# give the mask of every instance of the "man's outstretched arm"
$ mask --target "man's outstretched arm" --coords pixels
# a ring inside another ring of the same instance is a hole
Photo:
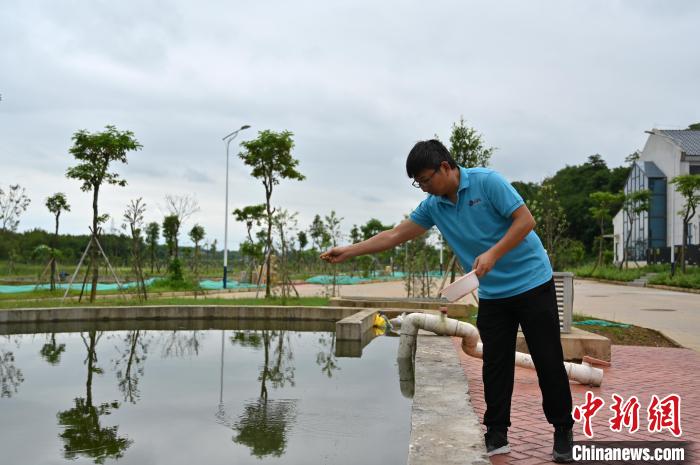
[[[402,243],[418,237],[428,230],[410,220],[408,218],[393,228],[389,230],[381,232],[366,240],[358,243],[346,246],[335,247],[321,254],[320,258],[331,263],[339,263],[356,256],[376,253],[390,249]]]

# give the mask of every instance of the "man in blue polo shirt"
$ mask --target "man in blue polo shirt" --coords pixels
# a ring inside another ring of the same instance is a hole
[[[572,404],[571,393],[563,362],[556,297],[550,262],[540,240],[534,231],[535,221],[517,191],[497,172],[484,168],[464,168],[457,165],[444,145],[436,140],[418,142],[408,155],[406,166],[408,176],[414,179],[413,185],[429,194],[411,214],[409,218],[390,230],[382,232],[367,240],[356,244],[333,248],[322,254],[321,258],[332,263],[338,263],[356,256],[375,253],[389,249],[421,235],[433,226],[437,227],[465,269],[474,269],[480,280],[477,326],[483,345],[483,371],[484,391],[487,407],[484,417],[486,428],[485,441],[489,455],[508,453],[507,429],[510,425],[510,409],[514,378],[514,355],[518,325],[521,326],[535,365],[543,398],[543,409],[547,419],[554,427],[553,458],[555,462],[572,462]]]

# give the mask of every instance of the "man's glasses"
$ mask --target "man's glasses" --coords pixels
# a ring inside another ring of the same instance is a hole
[[[430,176],[426,179],[422,180],[414,179],[413,183],[412,181],[412,186],[416,188],[421,188],[419,187],[428,185],[437,172],[439,171],[440,167],[436,168],[435,169],[431,176]]]

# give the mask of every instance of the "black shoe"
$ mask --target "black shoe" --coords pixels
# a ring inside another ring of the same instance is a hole
[[[488,428],[484,436],[487,450],[487,455],[490,456],[498,454],[510,453],[510,449],[507,437],[507,431],[497,430],[492,428]]]
[[[572,450],[573,444],[573,433],[571,427],[566,427],[556,426],[554,434],[554,442],[552,454],[553,461],[557,463],[568,463],[573,462],[573,454]]]

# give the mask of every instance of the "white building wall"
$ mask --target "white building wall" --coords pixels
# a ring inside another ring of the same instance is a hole
[[[614,251],[614,262],[617,263],[621,262],[623,259],[623,255],[624,243],[623,232],[624,210],[622,208],[613,218]]]

